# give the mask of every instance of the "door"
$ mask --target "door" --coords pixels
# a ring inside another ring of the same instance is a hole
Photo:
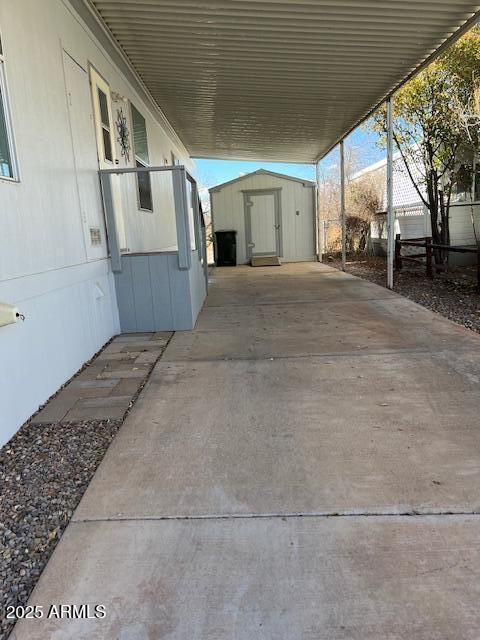
[[[77,189],[85,240],[87,260],[95,260],[106,256],[106,236],[98,176],[98,164],[96,150],[96,141],[93,123],[92,103],[90,95],[90,87],[87,71],[65,51],[63,51],[63,60],[68,111]]]
[[[280,211],[280,190],[272,190],[270,191],[245,192],[245,210],[247,253],[247,257],[262,256],[281,256]]]
[[[115,126],[112,114],[110,87],[104,79],[94,68],[90,66],[90,76],[97,146],[98,163],[100,169],[111,169],[120,163],[116,153],[115,134]],[[121,176],[112,174],[110,178],[111,182],[112,196],[119,247],[124,251],[128,250],[127,246],[125,226],[122,204]]]

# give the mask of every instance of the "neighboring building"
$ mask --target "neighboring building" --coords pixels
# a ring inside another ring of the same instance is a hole
[[[417,190],[408,173],[404,162],[398,152],[394,155],[393,170],[393,201],[396,219],[395,224],[395,234],[401,234],[402,239],[408,239],[431,236],[431,226],[429,212],[422,202]],[[462,246],[476,245],[475,231],[480,239],[480,180],[473,180],[463,187],[457,187],[452,197],[450,208],[450,227],[451,245]],[[378,213],[377,220],[371,224],[370,247],[372,252],[377,255],[386,255],[387,232],[386,227],[386,160],[382,160],[358,172],[352,176],[351,181],[358,180],[369,176],[383,181],[384,201],[383,210]],[[456,263],[474,260],[469,254],[461,254],[451,253],[449,258],[451,263]],[[423,195],[424,191],[418,171],[413,166],[412,174]],[[475,230],[472,223],[472,210],[475,224]]]
[[[25,321],[0,326],[0,446],[31,414],[115,334],[122,330],[182,329],[192,327],[206,293],[201,225],[195,182],[185,182],[186,173],[178,165],[192,166],[186,149],[116,45],[86,7],[81,16],[67,0],[26,0],[0,3],[0,303],[15,306],[25,317]],[[129,169],[131,173],[103,176],[106,211],[112,215],[106,230],[98,170]],[[149,167],[177,164],[175,171],[153,171]]]
[[[316,252],[315,184],[309,181],[261,169],[210,189],[213,231],[235,231],[237,239],[237,264],[246,264],[255,256],[276,256],[287,262],[315,260]]]

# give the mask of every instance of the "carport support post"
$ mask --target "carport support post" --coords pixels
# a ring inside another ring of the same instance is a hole
[[[316,161],[316,225],[317,239],[316,237],[318,256],[318,261],[323,263],[324,247],[324,231],[323,222],[321,214],[321,204],[320,197],[321,199],[320,188],[320,161]]]
[[[341,239],[342,261],[342,270],[345,271],[346,267],[346,223],[345,200],[345,164],[344,141],[343,139],[340,143],[340,202],[341,224]]]
[[[393,129],[392,106],[392,98],[389,97],[386,104],[387,108],[387,287],[393,290],[394,282],[394,270],[395,232],[395,221],[393,203]]]

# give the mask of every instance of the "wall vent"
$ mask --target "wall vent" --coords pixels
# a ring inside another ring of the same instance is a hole
[[[89,231],[90,231],[91,246],[97,246],[101,245],[101,232],[99,227],[90,227]]]

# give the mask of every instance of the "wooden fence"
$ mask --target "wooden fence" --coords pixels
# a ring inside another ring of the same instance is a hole
[[[434,244],[431,237],[412,238],[407,240],[402,240],[400,234],[397,234],[395,244],[395,270],[401,270],[405,261],[408,261],[426,267],[426,276],[433,279],[433,253],[436,249],[449,252],[477,254],[477,290],[480,291],[480,243],[476,247],[454,246],[438,244]],[[402,255],[402,246],[410,246],[425,250],[411,255]]]

